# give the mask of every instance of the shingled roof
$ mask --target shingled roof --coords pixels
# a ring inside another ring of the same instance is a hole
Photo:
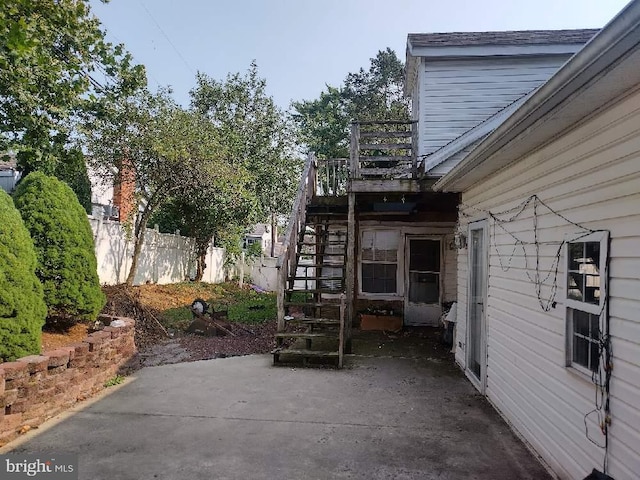
[[[408,43],[413,47],[465,46],[474,45],[522,45],[526,44],[533,45],[556,44],[582,44],[588,42],[600,29],[577,29],[573,30],[537,30],[513,31],[467,32],[408,34]]]

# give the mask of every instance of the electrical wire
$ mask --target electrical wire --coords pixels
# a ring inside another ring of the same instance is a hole
[[[195,76],[196,74],[195,70],[191,66],[177,48],[170,38],[166,33],[158,22],[151,13],[142,0],[139,0],[139,2],[150,18],[168,42],[190,72]]]
[[[509,271],[518,251],[522,251],[525,274],[530,283],[534,284],[537,298],[543,311],[547,312],[556,307],[556,297],[558,289],[558,274],[563,248],[567,243],[576,242],[594,233],[603,232],[607,230],[594,230],[571,220],[551,207],[534,194],[516,206],[500,212],[492,212],[461,203],[458,208],[461,217],[471,218],[466,212],[470,210],[487,216],[491,219],[490,236],[490,243],[494,248],[502,271]],[[604,283],[603,290],[605,294],[603,305],[598,315],[601,327],[597,333],[598,357],[598,367],[592,371],[591,380],[595,387],[595,407],[584,415],[585,435],[589,441],[600,448],[604,449],[603,472],[607,474],[608,466],[609,440],[609,428],[611,424],[610,397],[610,385],[613,366],[613,357],[609,324],[608,303],[609,281],[609,254],[607,256],[603,271]],[[538,221],[541,207],[581,231],[569,240],[542,242],[540,238]],[[533,211],[533,241],[526,241],[508,229],[508,225],[521,219],[530,206]],[[545,272],[541,266],[541,256],[540,249],[542,245],[559,245],[545,276],[541,275]],[[511,255],[501,255],[497,241],[497,229],[514,240]],[[592,415],[596,415],[596,421],[604,438],[604,444],[593,438],[589,432],[588,421]],[[533,246],[535,253],[535,269],[529,267],[530,261],[526,246]],[[551,288],[547,298],[543,298],[542,290],[545,285]],[[529,270],[534,270],[533,275]]]

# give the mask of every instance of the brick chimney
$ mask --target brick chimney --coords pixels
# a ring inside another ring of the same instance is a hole
[[[131,163],[128,159],[123,159],[121,163],[119,172],[114,182],[113,197],[113,204],[119,208],[119,221],[124,222],[132,220],[136,213],[135,190],[135,172]]]

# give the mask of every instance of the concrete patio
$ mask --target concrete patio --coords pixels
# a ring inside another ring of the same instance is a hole
[[[482,396],[478,395],[451,360],[449,355],[428,338],[364,334],[354,341],[354,348],[365,356],[350,357],[344,370],[272,367],[270,356],[249,356],[144,368],[125,383],[84,408],[78,408],[51,427],[44,426],[2,449],[2,453],[78,453],[80,461],[80,479],[147,479],[471,479],[545,479],[550,477]]]

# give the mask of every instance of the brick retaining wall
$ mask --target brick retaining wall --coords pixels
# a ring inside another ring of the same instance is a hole
[[[34,427],[100,390],[104,388],[105,382],[117,375],[125,365],[136,353],[134,338],[134,320],[127,318],[109,317],[110,320],[122,319],[126,324],[121,327],[106,327],[102,330],[89,335],[81,342],[37,355],[33,355],[21,358],[13,362],[0,363],[0,446],[15,438],[24,426]]]

